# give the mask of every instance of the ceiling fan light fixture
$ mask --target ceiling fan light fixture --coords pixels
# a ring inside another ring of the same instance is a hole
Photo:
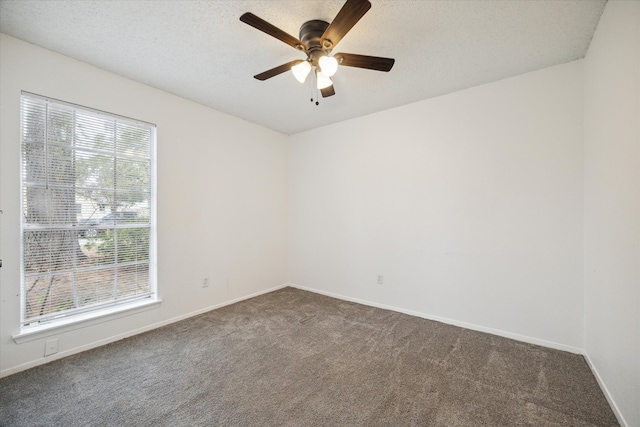
[[[338,68],[338,61],[334,57],[326,56],[321,56],[318,63],[324,75],[328,77],[332,77],[336,72]]]
[[[290,68],[294,76],[300,83],[304,83],[305,79],[311,70],[311,64],[307,61],[303,61],[298,64]]]
[[[314,75],[311,84],[316,86],[324,98],[335,95],[334,85],[330,78],[337,72],[338,65],[386,72],[390,71],[395,61],[393,58],[387,58],[347,53],[336,53],[332,56],[329,55],[342,39],[351,29],[367,12],[371,7],[371,2],[367,0],[343,0],[345,2],[331,23],[318,19],[307,20],[300,28],[299,39],[293,36],[261,18],[249,12],[242,14],[239,20],[250,26],[306,54],[306,60],[297,59],[278,66],[258,74],[253,78],[263,81],[291,70],[295,77],[300,83],[304,83],[308,75],[313,71]],[[315,97],[319,96],[316,91]]]
[[[317,89],[321,90],[333,85],[333,83],[329,77],[325,75],[322,71],[318,70],[317,70],[316,74],[317,82]]]

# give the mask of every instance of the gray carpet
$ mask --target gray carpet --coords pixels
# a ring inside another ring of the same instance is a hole
[[[0,424],[4,426],[406,426],[608,426],[619,425],[582,356],[554,350],[376,308],[351,303],[292,288],[285,288],[121,341],[25,371],[0,380]]]

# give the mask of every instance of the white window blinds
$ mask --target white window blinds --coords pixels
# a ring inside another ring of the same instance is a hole
[[[153,228],[155,187],[154,180],[155,126],[30,94],[23,93],[21,99],[22,244],[22,326],[34,325],[143,298],[155,299],[154,237]]]

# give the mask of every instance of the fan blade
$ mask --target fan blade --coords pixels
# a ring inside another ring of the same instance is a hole
[[[390,71],[394,64],[395,60],[391,58],[386,58],[354,54],[344,53],[336,53],[334,56],[340,65],[361,68],[374,70],[387,72]]]
[[[276,67],[254,76],[257,79],[263,81],[280,74],[290,70],[294,66],[304,61],[301,60],[294,60]]]
[[[329,97],[335,95],[335,93],[334,86],[332,85],[328,87],[320,90],[323,98]]]
[[[275,38],[280,40],[289,45],[301,51],[306,51],[306,46],[303,42],[255,15],[249,12],[243,14],[240,18],[241,21]]]
[[[328,49],[333,49],[348,32],[362,17],[371,7],[371,3],[367,0],[347,0],[337,15],[325,31],[321,38],[322,46]]]

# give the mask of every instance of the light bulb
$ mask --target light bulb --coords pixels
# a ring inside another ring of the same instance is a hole
[[[307,61],[303,61],[298,64],[292,67],[291,66],[291,70],[296,79],[301,83],[305,83],[304,82],[311,69],[311,64]]]
[[[322,71],[327,77],[331,77],[336,73],[338,66],[338,61],[333,57],[326,56],[322,56],[319,60],[319,65]]]
[[[324,89],[332,85],[333,84],[330,78],[323,73],[323,72],[318,70],[316,73],[317,81],[317,89]]]

